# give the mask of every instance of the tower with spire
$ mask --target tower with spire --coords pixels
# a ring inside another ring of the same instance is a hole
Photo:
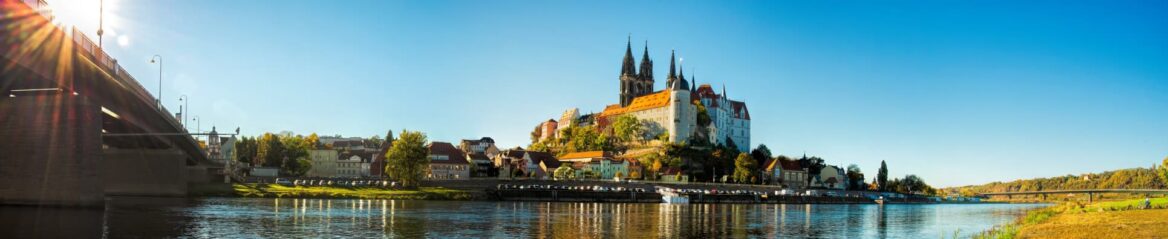
[[[649,57],[647,43],[643,55],[639,73],[631,50],[631,35],[627,41],[626,51],[622,63],[622,69],[619,78],[621,84],[620,103],[622,107],[627,106],[632,103],[633,99],[640,96],[646,95],[653,92],[653,85],[654,81],[652,73],[652,61]]]

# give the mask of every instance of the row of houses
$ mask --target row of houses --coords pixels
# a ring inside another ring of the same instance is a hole
[[[819,174],[811,174],[809,169],[796,160],[771,159],[763,163],[763,172],[767,177],[768,183],[775,185],[781,185],[786,188],[799,189],[815,188],[836,189],[844,190],[848,188],[849,181],[844,169],[840,167],[832,165],[826,165],[820,170]]]
[[[559,157],[547,152],[529,151],[518,148],[507,150],[493,158],[493,165],[500,170],[499,177],[525,177],[543,179],[549,179],[553,177],[553,172],[558,168],[565,166],[572,168],[573,173],[576,178],[604,178],[631,177],[633,172],[639,173],[641,169],[640,163],[636,160],[617,158],[608,152],[596,151],[569,153]]]

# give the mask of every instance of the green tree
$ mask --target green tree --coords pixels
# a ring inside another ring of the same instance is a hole
[[[295,136],[279,138],[280,143],[283,147],[284,155],[279,165],[281,172],[286,175],[293,176],[302,176],[307,173],[311,166],[311,162],[307,159],[309,156],[308,152],[315,147],[315,143],[311,142],[301,135],[295,135]]]
[[[257,149],[258,145],[255,137],[242,137],[236,141],[235,146],[234,156],[237,161],[243,163],[249,163],[255,165],[259,165],[256,155],[257,155]]]
[[[866,188],[864,176],[857,164],[852,164],[847,167],[847,171],[846,175],[849,181],[849,190],[862,190]]]
[[[733,176],[734,180],[741,183],[749,182],[752,177],[753,176],[758,164],[756,162],[749,154],[744,153],[740,153],[735,160],[735,166]]]
[[[427,138],[424,133],[413,131],[403,130],[399,135],[399,139],[395,140],[390,149],[386,154],[387,163],[385,171],[387,175],[393,179],[397,180],[407,187],[416,187],[427,171],[429,163],[428,157],[429,151],[426,146],[427,142]]]
[[[380,148],[384,142],[383,138],[382,140],[381,137],[382,136],[374,135],[369,138],[369,140],[371,145],[375,148]]]
[[[618,141],[625,144],[630,143],[640,143],[643,139],[643,134],[644,127],[636,117],[628,114],[624,114],[616,118],[612,124],[613,131],[614,135]]]
[[[1157,174],[1162,181],[1163,185],[1168,185],[1168,157],[1166,157],[1156,171],[1157,171]]]
[[[881,160],[881,164],[877,174],[876,181],[878,189],[883,192],[888,190],[888,170],[885,161]]]
[[[566,163],[564,163],[559,167],[553,171],[553,176],[554,178],[559,180],[571,178],[571,175],[574,174],[574,169]]]
[[[279,167],[285,159],[285,151],[284,146],[277,135],[270,133],[265,133],[257,140],[257,155],[256,157],[258,161],[256,166],[275,167]]]
[[[751,157],[754,158],[759,165],[763,163],[768,159],[772,158],[772,152],[765,144],[761,144],[757,147],[751,151]]]
[[[696,108],[697,113],[696,120],[697,125],[701,127],[708,127],[712,123],[712,119],[711,119],[705,106],[698,100],[694,100],[694,104]]]

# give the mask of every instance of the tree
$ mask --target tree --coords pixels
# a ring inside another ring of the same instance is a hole
[[[624,176],[625,176],[623,172],[616,172],[615,174],[615,178],[624,178]]]
[[[613,131],[614,135],[620,142],[625,144],[630,143],[636,143],[642,141],[643,137],[642,132],[643,134],[644,127],[636,117],[628,114],[625,114],[617,117],[612,124]]]
[[[258,146],[255,137],[242,137],[236,141],[235,146],[234,156],[237,162],[245,163],[249,163],[254,165],[258,165],[256,160],[257,148]]]
[[[806,185],[811,185],[811,180],[814,180],[814,175],[818,175],[821,173],[822,169],[826,167],[825,163],[823,159],[815,156],[809,158],[804,156],[799,159],[800,165],[808,170],[808,177],[806,177]]]
[[[1162,181],[1164,185],[1168,185],[1168,157],[1164,157],[1166,158],[1162,161],[1162,164],[1158,167],[1157,171],[1157,175],[1159,176]]]
[[[756,162],[751,156],[745,153],[739,153],[738,157],[735,160],[735,167],[733,175],[734,180],[738,182],[749,182],[752,177],[753,176],[758,164]]]
[[[276,167],[281,165],[285,157],[284,151],[284,146],[277,135],[270,133],[265,133],[258,139],[257,146],[257,161],[255,166]]]
[[[553,177],[558,180],[567,179],[571,177],[574,173],[574,169],[566,163],[565,163],[553,171]]]
[[[369,141],[372,147],[375,148],[380,148],[384,142],[384,141],[381,137],[377,135],[374,135],[370,137]]]
[[[305,144],[307,144],[309,149],[318,149],[320,146],[319,136],[315,133],[311,133],[311,134],[304,138]]]
[[[539,142],[542,137],[542,131],[541,129],[543,125],[543,122],[539,123],[541,124],[537,124],[533,131],[530,134],[530,138],[532,143],[534,143]]]
[[[758,164],[758,165],[762,165],[766,160],[772,158],[772,153],[766,145],[762,144],[761,143],[758,147],[751,151],[751,156],[755,159]]]
[[[849,190],[862,190],[868,187],[864,186],[865,179],[864,181],[864,176],[857,164],[852,164],[847,167],[847,172],[846,174],[849,180]]]
[[[429,162],[428,157],[429,151],[426,146],[427,142],[427,138],[424,133],[413,131],[404,130],[399,134],[400,139],[394,141],[390,149],[386,154],[387,164],[385,171],[388,176],[400,182],[407,187],[412,187],[416,186],[424,176],[428,168]]]
[[[711,119],[705,106],[698,100],[694,100],[694,104],[696,107],[697,116],[696,117],[696,122],[698,126],[703,127],[708,127],[712,123],[712,119]]]
[[[887,167],[885,161],[882,160],[881,163],[880,167],[878,170],[876,181],[879,191],[887,191],[888,189],[887,185],[888,181],[888,172]]]
[[[311,142],[301,135],[295,135],[295,136],[279,138],[280,143],[283,147],[284,152],[279,165],[281,172],[286,175],[293,176],[302,176],[307,173],[311,166],[310,161],[306,159],[309,157],[308,151],[314,148],[316,143]],[[306,160],[308,163],[301,162]]]

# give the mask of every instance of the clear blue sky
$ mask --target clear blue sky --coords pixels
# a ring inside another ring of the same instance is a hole
[[[934,185],[949,186],[1150,166],[1168,156],[1168,1],[976,1],[816,1],[809,3],[774,1],[753,2],[677,1],[423,1],[178,1],[108,0],[107,25],[114,33],[106,39],[107,49],[153,93],[157,87],[157,67],[146,62],[155,53],[165,57],[164,101],[175,112],[180,94],[190,95],[192,114],[203,118],[202,129],[242,127],[244,134],[281,131],[367,137],[405,129],[426,131],[432,140],[446,141],[491,136],[504,147],[524,146],[534,125],[574,106],[592,112],[618,100],[618,74],[627,36],[631,33],[638,62],[646,39],[656,65],[657,87],[662,89],[670,49],[676,49],[699,83],[726,84],[729,98],[747,101],[752,114],[752,140],[785,155],[817,155],[836,165],[858,164],[872,177],[881,160],[887,160],[893,177],[915,173]],[[64,24],[75,24],[93,37],[97,27],[96,0],[51,0]]]

